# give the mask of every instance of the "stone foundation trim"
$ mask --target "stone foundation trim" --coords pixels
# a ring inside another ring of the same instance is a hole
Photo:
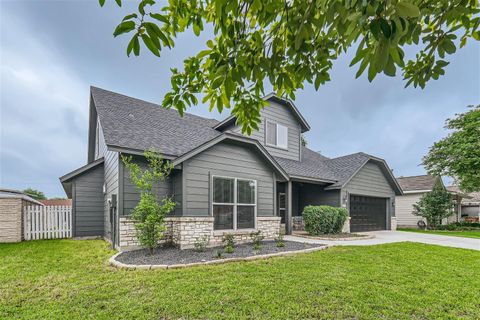
[[[352,217],[348,216],[344,224],[342,229],[342,233],[350,233],[350,224],[351,218]]]
[[[396,217],[392,217],[390,218],[391,220],[390,230],[395,231],[397,230],[397,219]]]
[[[201,217],[169,217],[165,218],[165,223],[166,229],[164,242],[170,242],[182,249],[188,249],[194,247],[195,242],[207,237],[209,240],[208,247],[218,246],[223,243],[223,237],[225,234],[234,233],[236,243],[242,243],[250,241],[250,233],[257,231],[261,231],[265,239],[273,239],[279,236],[280,230],[280,222],[281,218],[276,216],[267,216],[257,217],[256,225],[256,229],[232,230],[221,230],[217,231],[213,230],[214,222],[214,217],[207,216]],[[120,231],[119,240],[119,244],[120,250],[128,250],[134,248],[140,248],[139,244],[136,238],[136,231],[133,220],[128,217],[120,217],[119,227]]]
[[[165,269],[176,269],[197,266],[215,264],[221,264],[233,262],[246,261],[259,260],[273,258],[273,257],[288,256],[324,250],[330,247],[328,244],[324,246],[304,249],[303,250],[289,251],[282,252],[262,255],[258,255],[246,257],[229,258],[209,261],[203,262],[198,262],[186,264],[164,265],[133,265],[125,264],[116,260],[116,257],[122,253],[120,251],[109,259],[109,264],[117,268],[122,269],[140,269],[144,270]]]

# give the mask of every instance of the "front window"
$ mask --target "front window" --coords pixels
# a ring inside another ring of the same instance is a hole
[[[268,121],[267,120],[266,127],[266,144],[272,146],[274,146],[286,149],[288,148],[288,127],[280,124]]]
[[[213,200],[212,204],[213,208],[214,224],[214,230],[243,229],[255,229],[256,203],[256,180],[219,177],[213,177]]]

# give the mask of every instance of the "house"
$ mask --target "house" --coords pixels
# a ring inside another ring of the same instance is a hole
[[[0,188],[0,243],[11,242],[21,242],[23,238],[23,218],[25,206],[36,205],[43,205],[43,204],[20,191],[2,188]]]
[[[43,205],[48,206],[72,206],[72,199],[47,199],[43,200],[39,200]]]
[[[278,235],[281,223],[285,223],[286,234],[292,233],[294,225],[301,226],[301,213],[305,205],[322,205],[341,206],[349,209],[350,217],[344,231],[390,230],[396,228],[394,200],[402,191],[385,160],[363,153],[358,153],[330,159],[301,145],[301,134],[311,128],[292,101],[279,98],[272,94],[264,98],[270,105],[261,111],[261,128],[250,136],[243,136],[234,116],[221,121],[187,114],[181,117],[176,110],[165,109],[158,105],[98,88],[91,87],[87,164],[63,176],[60,180],[69,198],[73,198],[74,232],[75,237],[103,236],[121,248],[136,246],[134,225],[129,216],[139,199],[139,193],[131,183],[128,171],[121,161],[121,154],[131,155],[143,167],[147,166],[143,154],[145,150],[154,149],[173,164],[174,169],[168,179],[155,189],[159,196],[171,195],[178,206],[166,221],[168,236],[182,248],[189,248],[200,236],[209,235],[211,245],[220,243],[224,233],[232,232],[239,241],[247,240],[252,230],[260,230],[267,239]]]
[[[418,203],[422,196],[427,193],[432,191],[435,186],[440,186],[445,189],[443,182],[440,176],[424,175],[417,175],[419,176],[398,177],[397,180],[403,191],[403,195],[397,196],[396,199],[396,215],[398,227],[411,228],[417,228],[419,220],[425,221],[422,217],[414,215],[414,204]],[[464,195],[458,192],[452,192],[453,198],[456,204],[454,210],[457,213],[441,222],[444,224],[458,221],[457,216],[459,209],[457,203],[461,202]]]
[[[459,211],[459,217],[458,215],[459,220],[469,220],[475,222],[479,222],[480,216],[480,192],[473,192],[464,194],[461,200],[461,207]],[[447,190],[457,194],[462,194],[462,193],[458,186],[453,185],[447,187]]]

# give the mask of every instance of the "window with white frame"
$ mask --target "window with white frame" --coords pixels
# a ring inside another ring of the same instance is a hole
[[[288,127],[274,122],[268,121],[266,123],[266,144],[270,146],[280,147],[281,148],[288,149]]]
[[[247,179],[234,178],[214,176],[212,180],[212,189],[213,193],[212,206],[212,210],[214,218],[214,230],[255,229],[256,205],[256,181]]]

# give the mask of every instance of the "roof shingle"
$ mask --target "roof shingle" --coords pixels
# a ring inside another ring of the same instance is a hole
[[[182,118],[176,110],[166,109],[159,105],[130,97],[95,87],[91,87],[91,92],[104,134],[105,141],[108,146],[114,146],[141,151],[153,149],[166,155],[179,156],[222,134],[211,127],[219,122],[213,119],[208,119],[187,113],[186,112]]]
[[[404,191],[411,191],[428,190],[432,190],[435,185],[438,177],[433,176],[429,175],[421,175],[417,176],[401,177],[395,178],[403,190]]]

